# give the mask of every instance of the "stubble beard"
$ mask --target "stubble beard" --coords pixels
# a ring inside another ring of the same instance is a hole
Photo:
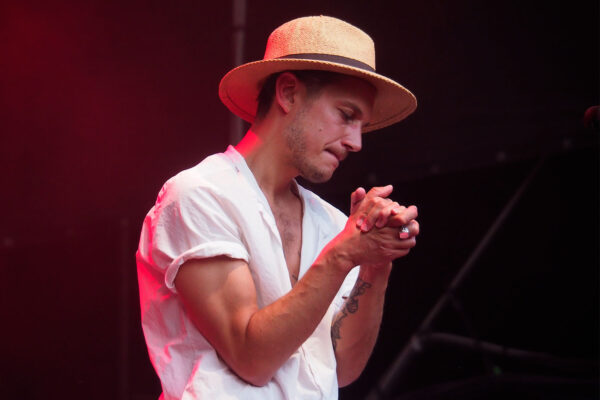
[[[316,165],[310,162],[310,158],[307,154],[307,147],[306,138],[304,130],[304,125],[306,110],[303,108],[288,127],[284,133],[287,146],[291,153],[293,166],[299,171],[299,175],[310,182],[315,183],[323,183],[330,179],[332,174],[320,168]]]

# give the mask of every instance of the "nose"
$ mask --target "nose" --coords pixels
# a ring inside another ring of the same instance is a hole
[[[354,123],[349,126],[345,135],[342,140],[343,146],[350,152],[357,152],[361,150],[362,146],[362,131],[360,123]]]

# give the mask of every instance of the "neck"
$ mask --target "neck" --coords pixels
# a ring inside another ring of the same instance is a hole
[[[298,174],[295,170],[285,163],[284,154],[285,149],[280,141],[276,132],[266,132],[264,130],[256,129],[254,125],[246,134],[235,148],[244,158],[249,168],[252,172],[259,186],[268,199],[275,201],[293,194],[297,191],[293,178]]]

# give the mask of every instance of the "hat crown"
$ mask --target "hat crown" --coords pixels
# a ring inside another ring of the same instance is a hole
[[[356,27],[339,19],[325,16],[313,16],[294,19],[280,26],[271,33],[267,43],[264,60],[268,60],[304,54],[317,54],[332,55],[356,60],[369,66],[375,71],[375,55],[374,42],[368,34]]]
[[[370,36],[358,28],[336,18],[323,16],[312,16],[294,19],[280,26],[271,33],[268,40],[264,59],[247,63],[232,69],[222,79],[219,86],[219,95],[224,104],[235,114],[251,123],[255,120],[257,109],[257,99],[265,81],[268,77],[283,71],[298,70],[322,70],[352,76],[366,81],[373,85],[376,91],[370,122],[362,127],[363,133],[385,127],[403,119],[414,111],[417,105],[416,99],[412,93],[400,84],[376,72],[374,43]]]

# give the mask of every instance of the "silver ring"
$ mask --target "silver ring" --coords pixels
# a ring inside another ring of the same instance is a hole
[[[407,239],[410,237],[410,233],[408,227],[403,225],[400,229],[399,236],[400,239]]]

